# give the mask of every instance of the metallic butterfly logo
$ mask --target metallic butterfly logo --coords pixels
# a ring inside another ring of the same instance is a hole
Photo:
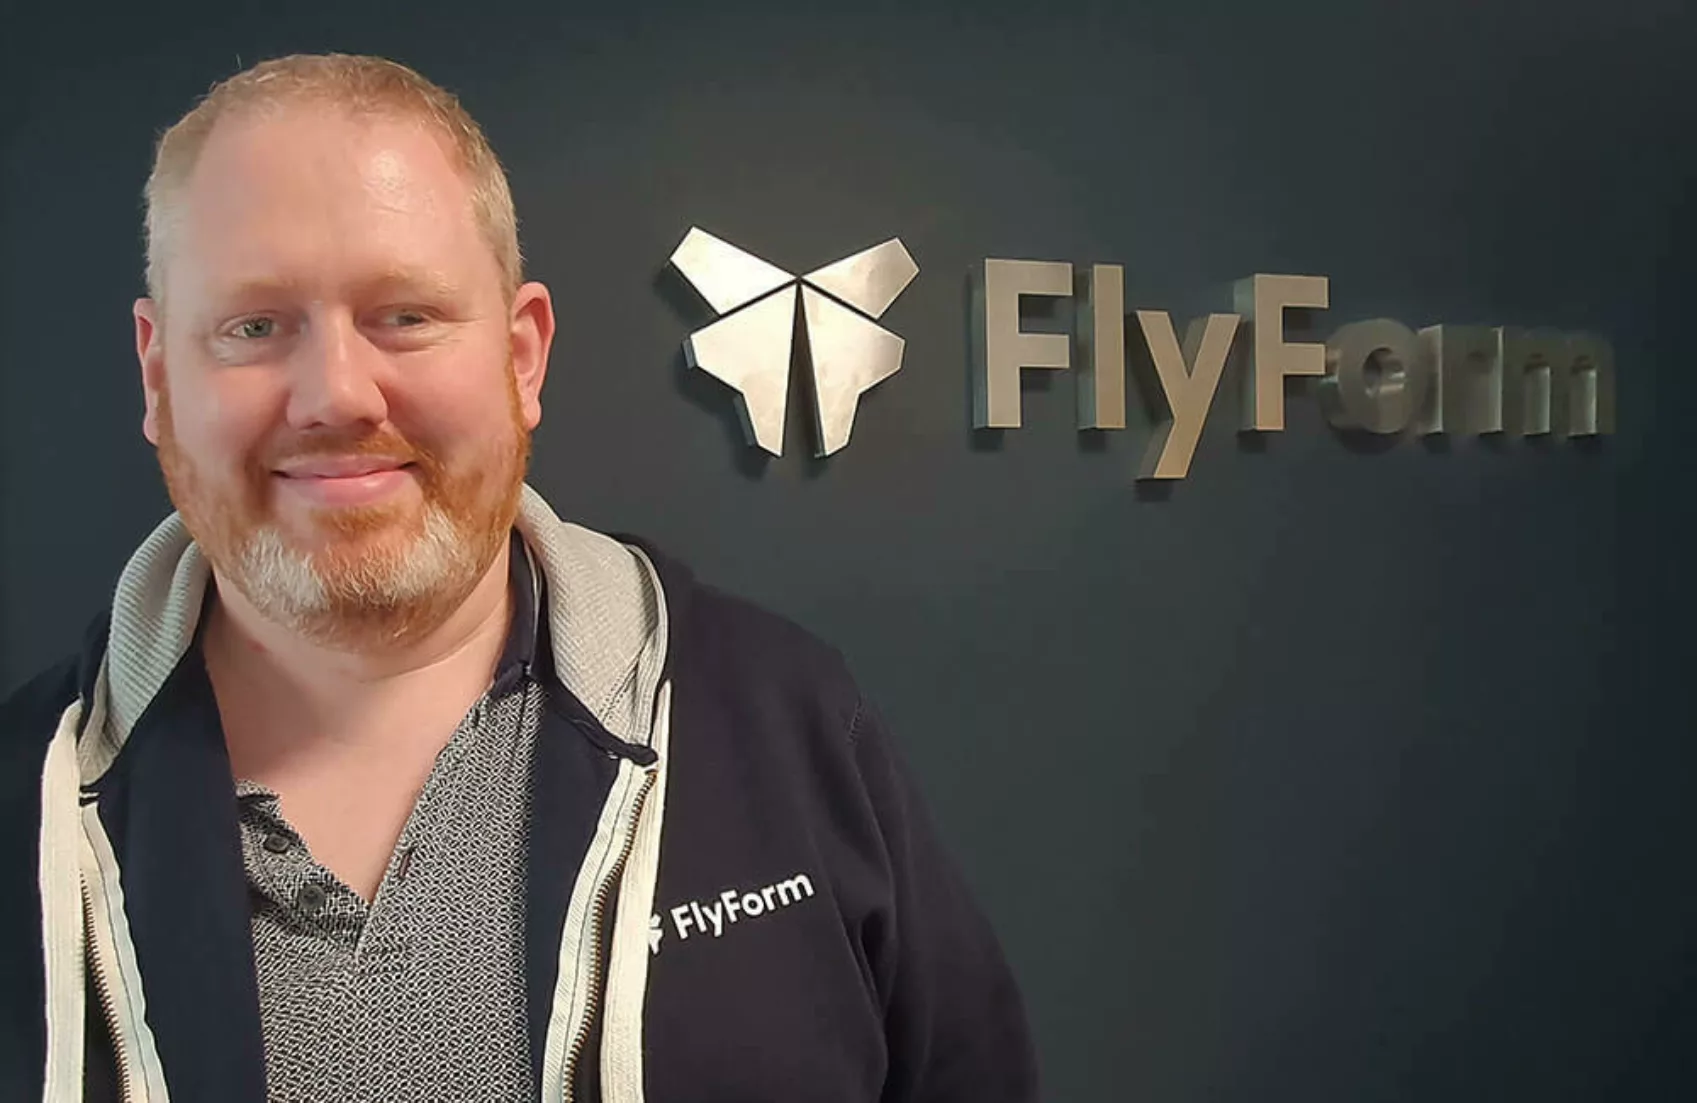
[[[893,239],[798,277],[695,227],[690,229],[669,260],[721,318],[687,337],[684,347],[688,362],[734,388],[748,441],[772,454],[781,456],[797,306],[802,310],[813,385],[816,455],[829,456],[847,445],[860,395],[900,369],[905,340],[874,323],[919,272],[917,266],[899,239]]]

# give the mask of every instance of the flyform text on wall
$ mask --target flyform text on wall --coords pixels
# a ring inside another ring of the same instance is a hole
[[[1169,312],[1125,309],[1123,267],[1103,263],[1079,270],[1064,262],[988,259],[972,274],[974,425],[1007,430],[1021,426],[1021,371],[1071,369],[1077,373],[1078,428],[1109,431],[1127,428],[1128,374],[1146,398],[1154,430],[1137,472],[1140,479],[1183,479],[1224,377],[1236,376],[1239,430],[1258,433],[1284,430],[1285,379],[1312,376],[1325,416],[1339,428],[1376,434],[1497,434],[1573,438],[1613,433],[1615,418],[1614,361],[1609,343],[1597,335],[1505,326],[1433,325],[1416,330],[1385,317],[1343,324],[1322,342],[1287,339],[1285,311],[1327,309],[1330,283],[1325,276],[1256,274],[1233,285],[1233,310],[1191,320],[1181,339]],[[1031,296],[1076,298],[1072,333],[1029,332],[1021,328],[1020,299]]]

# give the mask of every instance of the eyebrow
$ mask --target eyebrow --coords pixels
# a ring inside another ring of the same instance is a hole
[[[391,268],[377,276],[361,283],[359,290],[371,293],[399,291],[421,291],[430,297],[448,298],[458,294],[458,285],[443,273],[430,269],[418,267]]]
[[[394,267],[359,281],[352,288],[357,296],[378,296],[407,292],[438,298],[451,298],[458,294],[458,286],[443,273],[420,267]],[[305,281],[290,278],[257,277],[238,281],[228,292],[228,297],[241,301],[299,294],[305,289]]]

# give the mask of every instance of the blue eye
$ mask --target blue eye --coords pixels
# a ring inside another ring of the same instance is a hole
[[[261,339],[274,335],[276,322],[269,318],[252,318],[238,324],[236,331],[237,335],[249,339]]]

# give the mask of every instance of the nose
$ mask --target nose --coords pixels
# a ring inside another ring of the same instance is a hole
[[[386,370],[385,355],[366,338],[346,311],[327,310],[315,313],[310,320],[308,338],[297,345],[291,368],[291,389],[287,416],[290,427],[300,432],[316,428],[343,428],[361,423],[380,424],[387,418],[387,401],[381,384]]]

